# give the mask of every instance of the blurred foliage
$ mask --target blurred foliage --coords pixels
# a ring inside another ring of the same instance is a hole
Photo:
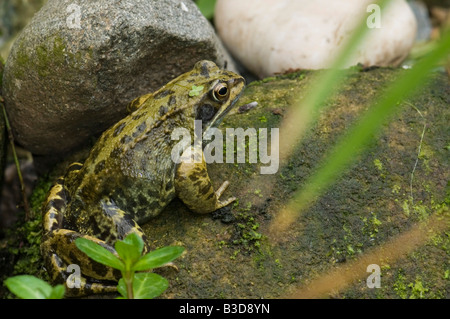
[[[216,1],[217,0],[197,0],[196,3],[201,12],[207,19],[212,20],[214,16],[214,12]]]

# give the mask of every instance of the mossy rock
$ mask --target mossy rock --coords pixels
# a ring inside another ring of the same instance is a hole
[[[339,137],[367,107],[370,101],[398,75],[408,71],[396,69],[376,69],[366,72],[356,70],[343,85],[342,90],[329,101],[318,122],[300,143],[288,162],[281,166],[276,175],[260,175],[259,167],[254,164],[210,164],[209,173],[217,187],[225,180],[229,180],[231,184],[224,196],[238,196],[238,202],[228,208],[207,216],[200,216],[190,213],[179,201],[175,201],[157,218],[143,226],[153,246],[180,245],[186,247],[186,254],[176,262],[180,272],[165,274],[172,284],[164,296],[170,298],[279,298],[304,285],[324,272],[355,259],[363,253],[381,245],[445,205],[448,179],[449,148],[447,143],[450,94],[449,80],[446,75],[437,74],[429,87],[416,97],[402,104],[398,113],[376,138],[369,148],[321,198],[275,241],[269,234],[269,227],[280,209],[304,183]],[[440,244],[428,244],[395,265],[384,266],[382,273],[384,277],[382,289],[368,289],[364,278],[349,289],[332,296],[337,297],[372,298],[379,297],[396,298],[413,296],[413,288],[417,278],[429,289],[424,297],[449,297],[449,279],[444,279],[450,248],[449,232],[438,235]],[[246,90],[235,109],[252,101],[258,101],[258,107],[244,113],[235,112],[227,117],[221,127],[277,128],[292,103],[293,98],[307,91],[314,72],[301,72],[253,83]],[[403,295],[398,294],[394,284],[398,272],[402,273],[407,288]],[[410,177],[418,156],[418,162],[414,174],[413,186],[414,204],[410,202]],[[419,157],[418,150],[425,123],[426,127]],[[435,267],[428,268],[431,260]]]
[[[287,163],[283,163],[276,174],[261,176],[258,165],[248,163],[236,164],[230,163],[209,165],[209,173],[217,188],[226,179],[231,183],[223,197],[236,196],[239,201],[212,214],[195,216],[179,200],[175,200],[156,218],[142,226],[153,248],[171,245],[182,245],[187,251],[175,261],[178,271],[169,267],[156,270],[170,281],[170,286],[161,298],[276,298],[283,297],[326,272],[356,259],[363,254],[382,245],[448,205],[448,170],[449,147],[447,142],[450,94],[449,78],[443,74],[435,74],[429,86],[418,95],[401,104],[398,112],[363,153],[324,194],[285,231],[274,238],[269,229],[280,209],[306,181],[338,138],[367,107],[372,100],[398,75],[409,71],[398,69],[377,69],[362,71],[355,69],[343,85],[341,91],[328,102],[318,121],[298,145]],[[448,259],[450,251],[450,232],[447,230],[396,262],[382,267],[382,289],[367,289],[365,278],[361,278],[345,290],[333,293],[331,297],[372,298],[448,298],[450,293]],[[291,106],[293,97],[306,94],[315,72],[300,72],[255,82],[247,87],[234,112],[225,119],[220,128],[232,127],[277,128]],[[242,113],[236,111],[241,106],[252,101],[258,101],[257,107]],[[414,179],[410,190],[411,174],[415,166]],[[414,201],[409,197],[412,191]]]

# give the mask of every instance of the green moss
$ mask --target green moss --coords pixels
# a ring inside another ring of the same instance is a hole
[[[374,162],[375,167],[380,171],[384,170],[383,169],[383,165],[382,162],[378,159],[375,159]]]
[[[399,194],[399,192],[401,188],[401,186],[396,184],[394,184],[392,188],[392,193],[395,194]]]
[[[2,262],[8,263],[8,260],[14,260],[13,267],[2,266],[2,280],[12,276],[24,274],[33,275],[48,281],[48,275],[44,270],[42,257],[40,253],[40,247],[42,232],[42,207],[51,184],[48,177],[41,177],[38,181],[30,199],[31,220],[24,222],[24,212],[21,212],[18,223],[7,232],[8,244],[5,248],[8,252],[0,250],[0,254],[5,254],[9,257]],[[8,294],[5,290],[3,293]]]
[[[370,240],[375,240],[379,232],[379,228],[382,224],[382,223],[377,217],[375,213],[371,212],[371,218],[363,217],[362,221],[364,223],[362,231],[365,235],[369,236]]]
[[[36,53],[38,60],[38,67],[39,65],[38,72],[39,76],[44,77],[45,77],[52,71],[50,68],[51,59],[46,48],[43,46],[36,48]]]
[[[262,234],[258,230],[260,226],[255,217],[251,214],[252,203],[248,202],[244,208],[240,208],[236,207],[236,211],[241,211],[236,215],[235,233],[232,239],[229,244],[229,246],[235,246],[240,247],[236,251],[248,252],[259,251],[261,244]]]
[[[429,289],[425,287],[423,283],[419,277],[417,277],[414,283],[411,283],[407,286],[412,289],[411,290],[410,299],[424,299],[426,298],[429,291]]]
[[[400,269],[398,273],[397,277],[394,283],[393,288],[397,295],[402,299],[407,299],[408,297],[408,286],[406,282],[406,278],[403,271]]]
[[[18,79],[22,79],[30,66],[30,58],[27,53],[25,45],[24,45],[22,41],[19,46],[16,57],[16,66],[14,69],[14,77]]]
[[[66,57],[70,58],[72,64],[75,59],[73,54],[66,54],[66,47],[64,43],[64,40],[59,37],[55,37],[53,41],[53,45],[50,44],[50,48],[48,48],[48,45],[41,45],[36,48],[36,54],[37,60],[36,69],[40,77],[47,77],[50,73],[54,71],[52,68],[59,67],[65,63]],[[51,43],[51,41],[48,42]]]
[[[27,47],[22,39],[16,55],[16,64],[14,76],[19,79],[23,78],[25,74],[31,70],[35,70],[40,77],[46,77],[58,70],[64,68],[63,72],[60,73],[62,77],[69,79],[74,76],[73,72],[81,67],[86,63],[86,59],[92,58],[93,54],[93,50],[81,51],[74,53],[70,52],[67,48],[66,41],[57,35],[52,38],[48,38],[46,42],[36,47],[32,52]],[[66,71],[68,67],[70,71]]]
[[[426,169],[426,172],[429,173],[433,170],[432,169],[430,166],[430,160],[434,158],[435,158],[436,154],[435,153],[430,146],[425,143],[424,142],[421,146],[421,150],[419,156],[419,160],[421,160]]]
[[[398,296],[402,299],[423,299],[434,298],[440,296],[440,292],[436,291],[437,292],[432,292],[430,288],[426,286],[421,277],[418,274],[412,282],[408,282],[407,275],[406,277],[405,272],[403,269],[399,269],[396,280],[393,285],[394,290]]]

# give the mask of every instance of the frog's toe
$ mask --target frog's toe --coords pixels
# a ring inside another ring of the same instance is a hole
[[[224,182],[223,182],[221,186],[216,190],[215,195],[216,193],[216,198],[218,198],[218,200],[228,187],[230,183],[228,182],[230,181],[226,181]]]
[[[179,270],[179,269],[175,263],[171,262],[170,262],[160,267],[163,267],[167,269],[172,269],[178,272]]]
[[[81,277],[78,286],[75,285],[75,283],[69,287],[68,286],[67,281],[65,285],[66,289],[65,297],[79,297],[86,296],[94,294],[102,294],[117,293],[117,283],[111,282],[112,283],[104,282],[94,282],[88,279]]]
[[[226,200],[224,201],[218,201],[217,205],[216,210],[224,207],[227,206],[236,200],[236,197],[231,197]]]
[[[217,200],[216,209],[216,210],[226,206],[230,204],[236,200],[236,197],[231,197],[226,200],[222,201],[219,200],[222,194],[223,194],[230,184],[229,181],[225,181],[215,192]]]

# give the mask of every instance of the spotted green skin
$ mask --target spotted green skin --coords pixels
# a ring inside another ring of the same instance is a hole
[[[71,296],[114,291],[120,274],[89,259],[75,247],[74,240],[82,236],[98,243],[114,253],[113,245],[116,240],[121,239],[133,231],[147,241],[138,224],[144,223],[161,212],[169,202],[178,197],[192,210],[198,213],[208,213],[231,203],[235,198],[220,202],[220,197],[227,186],[227,181],[215,192],[208,175],[205,162],[176,164],[171,157],[172,149],[180,141],[171,139],[171,132],[177,128],[186,128],[194,138],[194,119],[202,119],[203,129],[216,125],[235,103],[244,88],[244,79],[237,74],[220,69],[210,61],[199,61],[192,70],[178,77],[154,93],[145,95],[131,102],[128,107],[129,115],[104,132],[92,149],[84,164],[75,163],[70,166],[65,176],[59,179],[49,193],[44,212],[44,234],[41,247],[41,251],[52,279],[57,282],[65,282],[68,275],[66,268],[70,263],[79,265],[83,275],[81,288],[72,288],[67,290]],[[228,96],[219,100],[214,98],[212,92],[218,84],[227,86]],[[193,85],[204,88],[192,94]],[[149,249],[146,243],[145,252]]]

